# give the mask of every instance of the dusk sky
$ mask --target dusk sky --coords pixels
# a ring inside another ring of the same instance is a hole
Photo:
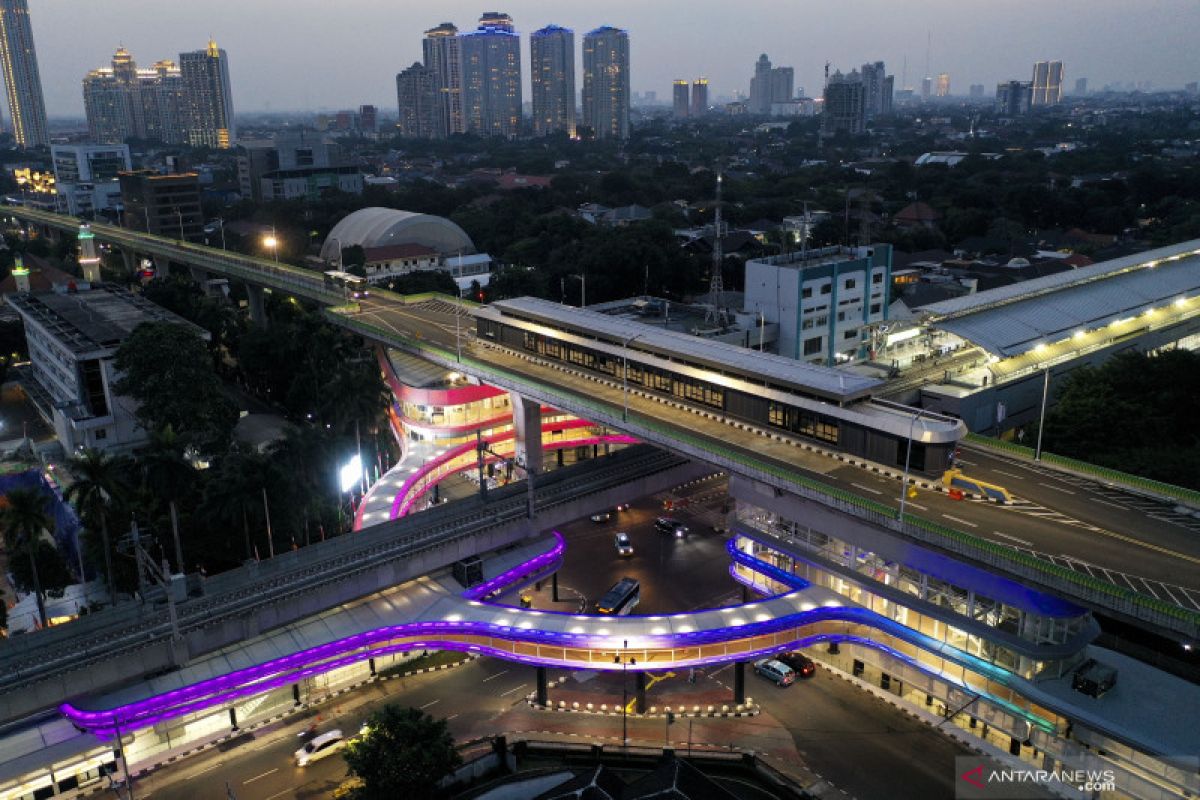
[[[481,6],[480,2],[389,0],[103,0],[30,0],[34,32],[48,111],[53,116],[83,116],[80,80],[90,68],[107,65],[116,46],[124,44],[142,65],[204,47],[210,35],[229,53],[236,111],[346,108],[369,102],[395,114],[395,73],[421,57],[422,31],[447,20],[462,29],[473,29],[482,10],[510,12],[520,33],[528,102],[528,33],[551,22],[576,30],[577,67],[582,33],[605,23],[630,31],[633,91],[656,90],[660,101],[669,101],[672,78],[708,76],[714,97],[747,90],[756,57],[765,51],[776,66],[794,66],[797,86],[819,94],[824,62],[847,71],[869,60],[885,60],[900,89],[905,56],[908,84],[918,86],[925,71],[927,32],[932,36],[930,72],[950,72],[953,94],[966,94],[970,83],[983,83],[991,94],[1000,79],[1029,79],[1035,59],[1062,59],[1068,92],[1078,77],[1087,77],[1093,89],[1110,82],[1151,81],[1156,88],[1178,87],[1200,78],[1200,52],[1193,40],[1200,27],[1200,4],[1193,0],[924,0],[847,0],[819,2],[804,0],[608,0],[604,3],[513,1]]]

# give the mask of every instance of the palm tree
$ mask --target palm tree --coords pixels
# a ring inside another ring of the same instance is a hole
[[[126,493],[126,484],[119,473],[117,460],[102,451],[88,448],[81,455],[68,461],[68,469],[75,480],[63,493],[66,499],[82,511],[86,510],[91,519],[99,518],[108,588],[112,605],[117,603],[107,519],[108,506],[114,501],[122,502]]]
[[[0,525],[3,529],[6,546],[12,553],[24,548],[29,558],[34,591],[41,627],[49,627],[35,554],[43,531],[51,526],[46,496],[36,489],[16,489],[7,494],[7,506],[0,510]]]
[[[149,497],[165,500],[170,511],[176,547],[177,568],[181,572],[185,571],[180,543],[177,529],[177,502],[192,492],[196,484],[197,471],[183,454],[184,445],[172,426],[168,425],[152,435],[149,446],[138,454],[138,465],[142,486]]]

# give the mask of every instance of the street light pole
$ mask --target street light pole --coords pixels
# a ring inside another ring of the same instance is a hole
[[[899,504],[899,521],[903,524],[905,506],[908,488],[910,466],[912,446],[913,432],[914,427],[917,420],[923,413],[923,408],[915,413],[910,421],[905,462],[905,466],[900,495]]]
[[[638,333],[624,340],[622,344],[623,359],[622,372],[623,400],[623,421],[628,421],[628,347],[628,345],[644,334]]]
[[[636,659],[627,658],[623,654],[628,647],[628,640],[623,640],[622,645],[623,649],[622,654],[618,654],[615,660],[620,662],[622,666],[622,685],[623,691],[622,714],[622,742],[624,747],[628,747],[627,722],[628,692],[627,694],[627,667],[632,664],[636,666]]]
[[[179,226],[180,240],[183,241],[185,237],[184,236],[183,217],[182,212],[180,207],[176,207],[175,210],[178,216]]]
[[[1043,392],[1041,404],[1041,412],[1039,418],[1038,434],[1035,452],[1035,461],[1041,461],[1043,429],[1048,397],[1049,375],[1049,366],[1044,371],[1044,377]]]

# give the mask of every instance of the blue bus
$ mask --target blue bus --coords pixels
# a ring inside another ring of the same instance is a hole
[[[622,577],[596,604],[596,610],[599,614],[608,615],[629,615],[638,604],[640,599],[640,585],[638,581],[630,577]]]

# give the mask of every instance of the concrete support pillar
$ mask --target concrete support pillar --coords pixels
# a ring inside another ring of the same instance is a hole
[[[642,714],[646,713],[647,705],[647,700],[646,696],[647,688],[647,680],[646,673],[642,671],[635,672],[636,679],[635,702],[635,713]]]
[[[169,259],[163,256],[156,255],[152,257],[155,269],[155,274],[157,278],[167,278],[170,274],[170,264]]]
[[[745,662],[735,662],[734,677],[734,705],[740,705],[745,703]]]
[[[204,270],[194,266],[190,266],[189,270],[192,278],[207,295],[208,291],[208,287],[207,282],[209,278],[209,274]]]
[[[248,304],[248,309],[251,320],[254,324],[265,326],[267,323],[264,301],[264,292],[263,287],[247,284]]]
[[[134,272],[138,267],[138,260],[135,254],[126,249],[122,249],[121,253],[123,260],[124,266],[127,272]]]
[[[510,393],[512,405],[515,436],[515,458],[524,467],[536,474],[542,471],[543,461],[541,411],[539,402],[525,398],[515,393]]]
[[[537,705],[544,707],[548,706],[548,686],[547,669],[544,667],[536,667],[536,701]]]

